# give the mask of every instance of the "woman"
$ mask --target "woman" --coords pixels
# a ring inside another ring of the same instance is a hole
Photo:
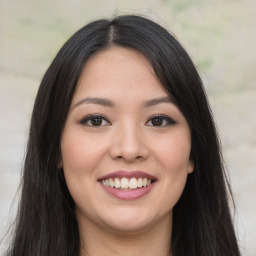
[[[22,193],[13,242],[7,255],[73,256],[102,255],[161,255],[165,256],[222,255],[240,255],[231,219],[228,203],[229,186],[224,171],[217,133],[201,80],[189,56],[178,42],[162,27],[148,19],[136,16],[120,16],[110,20],[100,20],[90,23],[72,36],[61,49],[47,71],[40,86],[33,111],[23,175]]]

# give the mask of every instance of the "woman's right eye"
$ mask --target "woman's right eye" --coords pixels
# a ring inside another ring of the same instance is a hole
[[[79,122],[79,123],[83,125],[94,127],[107,126],[112,124],[104,117],[100,115],[90,115],[85,117]]]

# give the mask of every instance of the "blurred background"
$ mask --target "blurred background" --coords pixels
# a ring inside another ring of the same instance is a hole
[[[68,38],[78,29],[90,21],[98,18],[109,17],[119,14],[138,13],[148,17],[161,24],[174,34],[187,50],[197,66],[206,87],[213,112],[217,121],[227,167],[233,190],[237,209],[234,218],[235,225],[243,255],[256,256],[256,106],[256,0],[250,0],[118,0],[43,0],[0,0],[0,238],[4,235],[15,214],[18,197],[17,193],[27,137],[30,117],[35,96],[42,76],[59,49]],[[0,253],[3,249],[3,244]]]

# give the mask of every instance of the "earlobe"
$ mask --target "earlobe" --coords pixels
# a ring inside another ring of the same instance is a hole
[[[62,169],[63,167],[63,163],[61,158],[59,158],[57,162],[57,165],[58,169]]]
[[[194,161],[190,160],[189,160],[188,164],[187,169],[188,174],[191,174],[193,172],[194,168]]]

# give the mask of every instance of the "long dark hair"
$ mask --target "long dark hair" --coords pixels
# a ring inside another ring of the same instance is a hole
[[[116,17],[110,20],[104,19],[90,23],[74,34],[63,46],[51,64],[43,78],[38,92],[33,111],[23,173],[21,201],[19,207],[13,241],[6,255],[15,256],[78,256],[80,249],[80,238],[78,224],[74,209],[74,202],[68,191],[62,171],[59,167],[61,135],[78,80],[87,59],[94,53],[114,46],[131,47],[140,51],[150,62],[156,75],[163,87],[175,100],[190,126],[192,139],[191,158],[194,162],[194,172],[189,175],[185,189],[179,201],[175,206],[173,212],[172,245],[170,249],[174,256],[196,256],[200,255],[215,256],[236,256],[240,255],[231,219],[228,198],[231,193],[225,174],[217,133],[201,80],[195,67],[185,50],[169,32],[154,22],[142,17],[132,15]]]

